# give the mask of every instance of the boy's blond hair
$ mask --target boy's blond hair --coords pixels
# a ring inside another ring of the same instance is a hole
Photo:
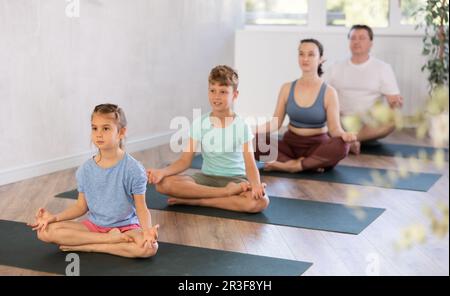
[[[226,65],[221,65],[214,67],[211,71],[208,80],[209,84],[216,83],[226,86],[232,86],[234,91],[236,91],[238,87],[239,82],[239,78],[237,72],[233,69],[230,67]]]

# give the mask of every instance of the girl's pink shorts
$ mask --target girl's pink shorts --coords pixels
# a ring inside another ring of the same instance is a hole
[[[81,222],[92,232],[102,233],[106,233],[110,231],[110,230],[114,228],[118,228],[121,232],[124,232],[135,229],[139,229],[141,225],[137,224],[133,224],[117,227],[105,227],[99,226],[91,222],[91,221],[87,219]]]

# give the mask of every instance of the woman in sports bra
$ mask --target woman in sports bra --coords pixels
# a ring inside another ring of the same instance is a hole
[[[276,161],[266,162],[264,169],[291,172],[297,172],[309,170],[323,171],[332,168],[341,160],[347,156],[349,149],[349,143],[356,141],[356,134],[345,132],[341,127],[339,115],[339,106],[337,94],[334,88],[326,84],[320,77],[323,72],[321,68],[323,61],[323,45],[315,39],[304,39],[300,41],[298,61],[303,75],[295,81],[286,83],[281,87],[275,112],[272,120],[257,128],[257,142],[261,135],[266,134],[266,144],[270,143],[270,132],[280,129],[287,113],[289,120],[288,130],[278,142],[278,152]],[[264,153],[260,150],[265,144],[258,142],[256,146],[255,156],[257,160],[266,160],[261,156],[268,155],[270,151]]]

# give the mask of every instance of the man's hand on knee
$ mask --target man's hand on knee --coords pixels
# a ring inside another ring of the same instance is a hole
[[[401,108],[403,104],[403,98],[399,95],[386,95],[386,97],[391,108]]]

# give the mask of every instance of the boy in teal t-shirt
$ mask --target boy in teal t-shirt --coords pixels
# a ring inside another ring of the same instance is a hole
[[[238,75],[232,68],[223,65],[212,68],[209,78],[208,96],[212,111],[195,119],[190,129],[190,136],[188,144],[180,158],[169,166],[162,169],[148,169],[148,182],[156,184],[156,189],[161,193],[174,196],[168,200],[169,204],[185,204],[212,207],[235,211],[254,213],[263,211],[269,204],[269,200],[265,192],[265,184],[261,183],[259,174],[254,157],[252,142],[253,136],[249,126],[231,108],[238,95]],[[201,150],[203,161],[201,172],[189,176],[185,175],[177,175],[190,167],[198,146]]]

